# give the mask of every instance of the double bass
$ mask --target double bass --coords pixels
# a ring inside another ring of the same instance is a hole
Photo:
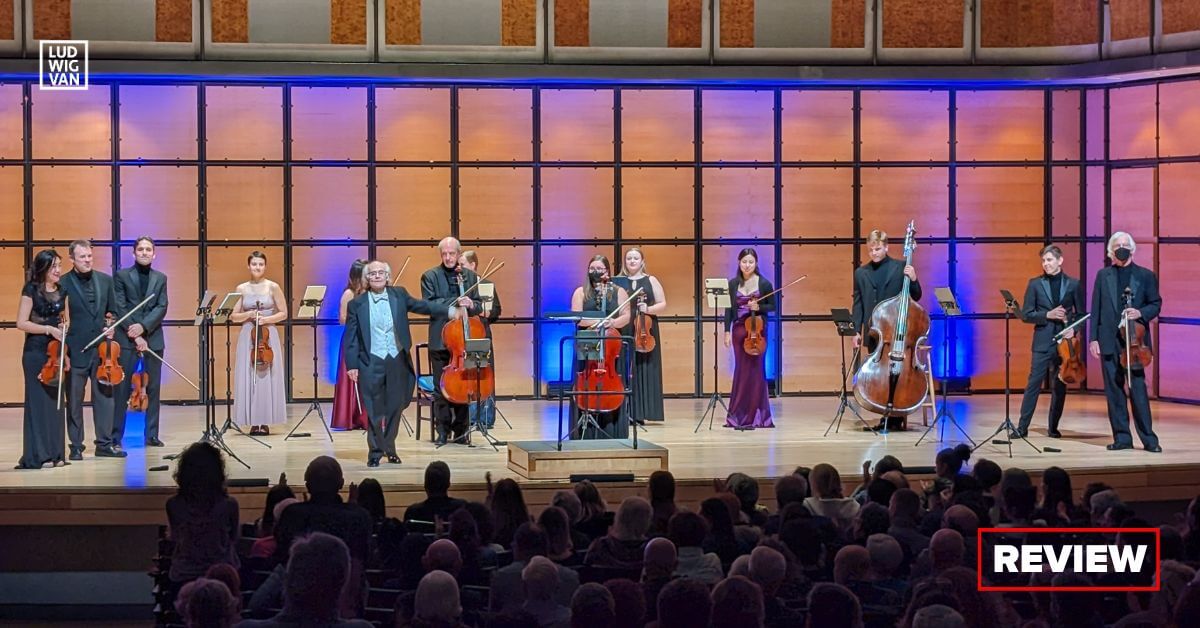
[[[486,361],[478,365],[469,365],[467,361],[467,341],[486,338],[486,330],[482,317],[468,316],[464,315],[457,324],[449,323],[442,328],[442,339],[445,349],[450,353],[451,359],[448,365],[444,367],[441,378],[440,387],[443,396],[452,403],[462,405],[490,398],[494,393],[494,368]],[[463,270],[460,264],[457,269],[458,289],[460,298],[466,294]]]
[[[906,415],[917,410],[928,394],[927,365],[921,362],[917,354],[917,347],[926,343],[930,325],[929,315],[920,304],[911,298],[911,281],[905,274],[901,292],[896,296],[880,302],[872,312],[868,330],[864,335],[864,345],[875,347],[864,361],[855,378],[854,391],[855,399],[864,407],[883,416]],[[911,221],[907,226],[904,250],[906,266],[911,265],[915,241],[915,224]]]

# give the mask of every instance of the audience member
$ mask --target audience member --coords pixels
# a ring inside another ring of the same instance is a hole
[[[644,559],[641,585],[646,605],[646,621],[652,621],[657,619],[657,601],[662,588],[674,578],[674,572],[678,564],[676,547],[673,542],[663,537],[658,537],[648,541],[644,550]]]
[[[646,534],[650,526],[652,513],[651,506],[644,498],[632,496],[624,499],[618,509],[613,527],[608,535],[597,539],[590,546],[584,561],[585,565],[634,569],[641,569]]]
[[[571,609],[557,601],[559,585],[558,566],[544,556],[536,556],[531,558],[522,571],[522,580],[525,597],[522,609],[534,616],[539,628],[570,628]]]
[[[694,578],[709,586],[713,586],[722,580],[724,575],[720,558],[714,553],[704,551],[703,544],[708,532],[704,518],[697,514],[683,510],[672,517],[669,524],[668,537],[675,545],[678,557],[678,564],[674,576]]]
[[[596,486],[589,480],[585,479],[575,484],[574,491],[581,504],[581,515],[575,527],[589,538],[588,543],[607,534],[613,521],[613,514],[608,511],[608,507]]]
[[[830,583],[819,583],[813,587],[808,599],[807,628],[863,628],[861,605],[851,592],[841,585]]]
[[[503,478],[492,487],[490,472],[487,476],[488,488],[488,506],[491,511],[494,528],[493,539],[496,543],[505,548],[510,548],[516,529],[520,526],[532,521],[523,497],[522,491],[518,483],[510,478]]]
[[[451,472],[447,464],[442,461],[433,461],[427,465],[424,474],[424,488],[426,499],[411,505],[405,510],[404,519],[406,523],[414,521],[427,522],[432,525],[439,519],[447,521],[454,512],[466,505],[465,500],[449,497],[448,493],[451,486]]]
[[[762,589],[757,584],[742,576],[734,576],[721,581],[712,591],[712,603],[711,624],[712,628],[762,628],[764,624],[764,606]]]
[[[348,584],[348,579],[352,572],[350,555],[346,544],[336,536],[321,532],[314,532],[291,543],[284,582],[283,610],[272,619],[243,621],[239,626],[246,628],[281,628],[287,626],[327,626],[339,628],[372,628],[371,623],[361,620],[342,620],[339,611],[339,603]]]
[[[570,522],[566,511],[556,506],[547,506],[538,517],[537,524],[545,531],[548,541],[547,557],[558,564],[571,566],[577,562],[571,535]]]
[[[813,469],[810,475],[810,484],[813,495],[803,502],[814,515],[829,518],[840,530],[848,530],[852,524],[853,520],[859,509],[858,502],[843,495],[842,481],[838,472],[832,465],[824,464],[818,464]]]
[[[461,622],[462,610],[459,587],[453,576],[443,571],[435,570],[425,575],[419,583],[414,600],[414,626],[434,628],[457,628],[462,626]]]
[[[615,624],[615,601],[607,588],[597,583],[587,583],[577,589],[571,600],[571,628],[624,628]]]
[[[624,578],[618,578],[605,581],[604,586],[608,589],[614,600],[614,626],[644,626],[646,619],[646,600],[641,586],[632,580]]]
[[[277,541],[274,534],[274,522],[278,521],[285,509],[292,504],[301,502],[292,496],[278,501],[275,505],[270,527],[271,531],[269,535],[258,538],[252,546],[249,555],[252,558],[268,559],[275,555],[277,548]]]
[[[489,595],[489,608],[495,612],[510,610],[521,607],[525,600],[523,581],[523,570],[534,557],[546,555],[548,543],[545,531],[535,524],[527,522],[518,527],[513,539],[513,563],[496,570],[492,577]],[[557,571],[559,585],[556,599],[560,605],[567,606],[579,585],[579,574],[570,568],[563,567]]]
[[[202,576],[213,564],[227,563],[236,567],[240,564],[236,551],[237,540],[240,536],[239,509],[238,502],[227,495],[225,484],[226,475],[223,456],[217,448],[202,440],[189,446],[180,454],[174,478],[178,488],[176,494],[167,500],[165,506],[168,523],[168,534],[175,543],[168,577],[176,591],[186,582]]]
[[[652,473],[648,480],[648,487],[649,499],[653,513],[650,532],[656,535],[663,535],[667,533],[667,528],[670,518],[678,511],[675,502],[675,480],[673,475],[668,471],[659,470]]]
[[[695,628],[709,625],[711,616],[711,600],[709,589],[699,581],[683,578],[670,581],[660,592],[657,605],[658,628]]]
[[[239,621],[239,600],[224,583],[218,580],[200,577],[184,585],[180,591],[176,603],[176,607],[184,623],[187,628],[229,628]]]

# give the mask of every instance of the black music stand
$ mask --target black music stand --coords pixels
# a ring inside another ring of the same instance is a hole
[[[705,289],[707,305],[713,309],[713,392],[709,399],[706,409],[696,424],[693,433],[697,433],[707,417],[710,431],[712,427],[718,405],[725,410],[727,416],[730,410],[720,394],[719,377],[719,339],[720,317],[718,313],[718,309],[732,307],[728,286],[730,281],[725,278],[705,278]]]
[[[205,426],[199,441],[206,442],[216,447],[248,469],[250,465],[236,455],[223,437],[224,430],[217,428],[215,390],[215,360],[212,350],[212,329],[215,315],[212,308],[212,303],[216,295],[213,291],[205,291],[197,308],[194,323],[199,328],[201,373],[201,394],[205,412]],[[164,458],[173,459],[179,455],[175,454]],[[223,309],[226,305],[227,299],[221,303]]]
[[[864,427],[868,431],[879,437],[879,433],[862,417],[852,400],[846,384],[850,374],[847,369],[845,343],[847,337],[854,337],[858,332],[848,309],[835,308],[830,311],[840,340],[841,356],[841,390],[839,396],[839,406],[823,436],[827,437],[831,429],[836,433],[840,430],[841,421],[845,412],[849,410]],[[859,349],[855,350],[855,359],[857,359]]]
[[[306,413],[298,423],[289,431],[284,440],[294,437],[308,437],[308,433],[295,434],[297,430],[311,414],[315,412],[331,443],[333,442],[332,435],[320,404],[318,393],[317,323],[317,314],[322,304],[326,290],[326,286],[307,286],[299,309],[296,315],[296,319],[307,319],[311,321],[312,337],[312,369],[313,395]]]
[[[562,389],[559,394],[557,451],[561,451],[564,438],[563,426],[564,402],[570,397],[578,409],[577,398],[583,396],[620,395],[623,399],[622,404],[623,408],[619,408],[617,421],[626,421],[632,436],[632,449],[638,449],[638,431],[635,426],[628,425],[628,406],[632,395],[630,374],[632,362],[633,342],[632,336],[620,335],[624,360],[622,366],[622,390],[598,392],[574,389],[575,370],[574,365],[578,359],[597,359],[601,340],[601,330],[579,329],[574,335],[564,336],[560,341],[559,373],[571,372],[572,384],[570,390]],[[580,415],[575,426],[582,437],[588,428],[593,428],[596,433],[604,433],[592,413],[579,408]],[[553,316],[559,320],[598,320],[604,317],[601,313],[584,312],[566,316]],[[568,353],[565,349],[568,342],[573,343],[572,367],[569,372],[564,361]]]
[[[979,446],[967,433],[957,421],[948,402],[948,389],[947,382],[949,370],[948,338],[951,319],[962,315],[962,311],[949,287],[935,288],[935,296],[946,317],[944,323],[942,343],[943,357],[942,401],[933,421],[914,446],[919,446],[924,439],[941,423],[937,442],[944,442],[945,424],[942,420],[948,420],[975,448]],[[936,398],[936,389],[928,392]],[[932,369],[932,364],[928,364],[927,368]]]
[[[998,428],[987,438],[974,447],[972,451],[977,449],[990,440],[995,444],[1008,446],[1008,458],[1012,459],[1012,434],[1016,433],[1018,437],[1038,453],[1044,453],[1026,437],[1019,434],[1011,420],[1011,360],[1010,337],[1010,322],[1014,313],[1019,310],[1020,304],[1009,290],[999,289],[1005,304],[1005,418]],[[994,438],[1001,433],[1006,434],[1002,440]]]
[[[477,420],[468,422],[468,429],[458,437],[445,443],[438,444],[435,449],[439,449],[450,443],[465,444],[470,447],[474,447],[470,437],[471,433],[478,432],[494,450],[498,452],[498,446],[508,444],[492,437],[486,423],[478,416],[483,402],[480,392],[480,382],[478,378],[478,369],[490,366],[492,351],[492,340],[488,338],[466,339],[465,344],[463,367],[473,371],[477,376],[470,381],[473,381],[476,404]]]

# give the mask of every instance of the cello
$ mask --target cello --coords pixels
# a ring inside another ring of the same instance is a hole
[[[624,401],[624,386],[617,363],[620,356],[622,341],[620,331],[609,326],[597,330],[596,358],[585,360],[583,369],[576,375],[575,390],[586,392],[576,397],[578,406],[582,411],[597,412],[610,412],[619,409]],[[632,300],[643,292],[640,288],[611,313],[596,323],[597,327],[610,320]],[[609,288],[608,279],[606,275],[601,281],[601,311],[606,311]]]
[[[443,396],[452,403],[462,405],[490,398],[494,393],[494,369],[486,359],[480,364],[468,364],[468,341],[486,338],[486,330],[482,317],[463,315],[458,324],[450,323],[445,325],[441,332],[444,346],[451,356],[450,362],[444,368],[441,376],[440,387]],[[457,268],[458,289],[460,298],[467,295],[461,263]]]
[[[911,280],[905,275],[901,292],[896,296],[880,302],[872,313],[868,330],[864,336],[864,343],[874,347],[855,376],[854,395],[860,405],[883,416],[906,415],[917,410],[928,394],[926,371],[929,365],[919,362],[916,347],[925,344],[930,324],[929,315],[921,305],[911,298]],[[906,266],[911,265],[915,241],[915,225],[912,221],[907,226],[904,250]],[[873,338],[873,345],[867,342],[867,337]]]

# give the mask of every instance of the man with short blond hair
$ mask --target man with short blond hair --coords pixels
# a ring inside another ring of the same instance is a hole
[[[80,239],[69,243],[68,252],[73,264],[72,270],[64,274],[61,281],[66,296],[70,325],[65,338],[70,368],[69,383],[66,387],[67,407],[67,428],[70,444],[69,460],[83,460],[84,442],[83,402],[85,391],[90,379],[96,457],[125,457],[119,441],[113,442],[114,385],[101,383],[97,378],[100,361],[98,344],[84,352],[84,347],[95,337],[109,328],[105,316],[116,312],[112,276],[93,268],[93,246],[87,239]],[[107,338],[111,340],[115,335],[108,329]]]

